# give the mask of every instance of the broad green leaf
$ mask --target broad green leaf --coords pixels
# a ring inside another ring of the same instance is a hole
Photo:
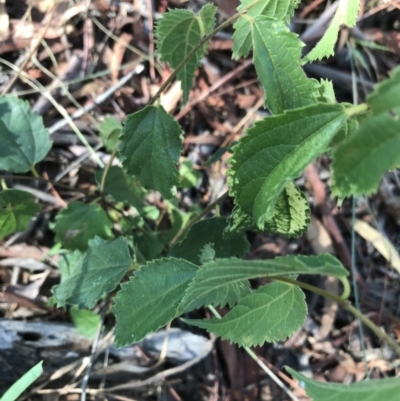
[[[229,172],[230,195],[235,197],[235,204],[239,205],[243,212],[253,217],[259,229],[263,230],[265,224],[273,215],[277,199],[289,181],[298,177],[310,162],[327,150],[329,144],[346,120],[346,115],[343,108],[339,105],[317,104],[305,108],[289,111],[281,115],[266,118],[256,123],[239,142],[233,149],[234,153],[230,160],[231,166]]]
[[[280,234],[290,238],[300,236],[308,230],[308,225],[310,221],[310,210],[308,201],[306,197],[297,187],[293,182],[289,182],[278,198],[271,218],[265,222],[264,231],[270,234]],[[252,217],[243,212],[237,204],[228,220],[229,224],[224,233],[225,237],[230,237],[246,231],[259,231],[255,222]]]
[[[122,124],[114,117],[110,116],[105,118],[103,122],[100,125],[100,137],[102,138],[104,145],[109,152],[112,152],[116,146],[118,142],[118,138],[122,129]]]
[[[358,400],[367,401],[382,401],[397,400],[400,393],[400,378],[396,377],[376,380],[367,380],[348,385],[333,383],[328,383],[316,381],[309,378],[291,368],[287,367],[285,368],[291,375],[302,383],[302,387],[305,388],[307,395],[313,401],[354,401]]]
[[[112,236],[111,230],[112,226],[111,222],[108,218],[106,213],[102,208],[95,204],[85,204],[79,201],[69,203],[68,208],[57,215],[55,225],[56,241],[60,242],[66,249],[77,249],[84,252],[87,249],[89,240],[97,236],[106,239]]]
[[[202,250],[206,244],[213,244],[216,258],[239,257],[243,257],[249,249],[249,243],[243,234],[231,239],[227,239],[223,238],[223,232],[227,225],[227,219],[223,217],[216,217],[214,218],[206,219],[198,222],[189,229],[184,239],[171,249],[169,256],[180,258],[187,260],[194,264],[199,265]]]
[[[94,337],[97,332],[101,317],[100,315],[89,310],[85,309],[80,309],[73,305],[70,309],[70,314],[75,327],[78,333],[86,337],[90,338]]]
[[[387,113],[382,113],[366,119],[361,123],[358,131],[347,141],[336,148],[333,154],[333,160],[332,167],[333,171],[332,182],[332,195],[342,197],[362,195],[367,195],[377,190],[380,180],[385,172],[397,166],[400,162],[400,122],[399,118],[400,114],[400,107],[394,110],[397,114],[397,118]]]
[[[144,265],[130,277],[130,281],[121,285],[121,289],[114,300],[113,311],[116,317],[116,323],[115,340],[117,347],[122,347],[139,341],[152,332],[167,324],[177,316],[178,307],[187,286],[196,273],[198,267],[186,261],[172,258],[155,260]]]
[[[180,166],[180,187],[183,188],[191,188],[195,187],[199,180],[201,176],[201,175],[200,171],[196,170],[194,167],[192,162],[188,159],[186,159]]]
[[[252,38],[253,42],[253,61],[260,81],[264,89],[265,95],[264,105],[274,114],[279,114],[287,110],[301,107],[316,103],[319,83],[316,80],[307,78],[303,70],[300,65],[301,49],[303,45],[296,35],[290,32],[283,22],[278,22],[265,17],[257,17],[251,25]]]
[[[250,25],[255,17],[259,16],[263,16],[287,23],[292,15],[300,0],[262,0],[250,8],[244,17],[241,17],[235,22],[234,27],[235,31],[233,35],[234,44],[232,50],[233,54],[232,59],[238,59],[247,57],[252,48],[252,44],[251,29]],[[252,0],[242,0],[240,5],[237,9],[240,11],[244,10],[255,1]]]
[[[184,320],[185,322],[207,330],[208,332],[212,332],[224,340],[228,339],[232,342],[244,347],[249,347],[258,345],[262,345],[266,341],[270,342],[283,340],[291,335],[304,323],[307,312],[307,306],[304,299],[304,294],[298,286],[284,283],[275,282],[262,287],[240,299],[237,305],[226,315],[220,319],[218,318],[199,320]]]
[[[159,233],[154,231],[149,233],[145,232],[137,232],[134,236],[134,240],[135,244],[143,256],[147,260],[151,260],[156,259],[161,257],[162,252],[164,249],[164,243],[161,241]]]
[[[224,292],[226,288],[240,282],[261,277],[268,277],[304,274],[316,274],[327,275],[337,277],[346,277],[348,272],[337,259],[327,254],[323,254],[316,256],[283,256],[268,260],[257,261],[251,260],[229,259],[218,259],[203,266],[198,272],[186,291],[182,304],[185,308],[190,309],[198,308],[204,305],[213,304],[214,294],[219,291]]]
[[[133,178],[129,176],[118,166],[111,166],[106,177],[104,191],[109,194],[118,202],[125,202],[134,207],[139,211],[144,207],[144,201],[145,191],[137,184]],[[100,184],[103,176],[104,170],[95,172],[96,181]]]
[[[0,96],[0,170],[4,170],[16,173],[26,173],[37,163],[44,159],[51,148],[52,144],[48,130],[44,126],[42,117],[37,112],[32,112],[29,103],[14,97],[8,97]]]
[[[392,71],[390,78],[377,85],[373,93],[368,96],[368,102],[371,106],[374,113],[376,114],[386,112],[392,109],[400,107],[400,67],[398,67]]]
[[[18,231],[22,231],[26,229],[31,219],[38,213],[41,208],[39,204],[36,204],[34,196],[27,192],[13,189],[0,191],[0,240],[8,235]]]
[[[354,195],[369,194],[377,190],[380,180],[385,172],[398,166],[400,162],[400,155],[398,151],[400,144],[400,95],[400,68],[396,68],[390,78],[377,85],[376,90],[367,98],[372,110],[372,115],[365,113],[357,118],[361,119],[359,129],[349,140],[336,148],[333,157],[332,195],[342,197]]]
[[[78,250],[74,250],[74,251],[66,253],[61,253],[59,258],[58,265],[58,269],[61,274],[61,283],[66,279],[71,276],[73,271],[77,266],[82,264],[84,255]]]
[[[203,7],[198,15],[196,15],[190,11],[181,9],[171,10],[164,14],[157,24],[155,32],[158,46],[158,50],[161,55],[161,60],[168,62],[173,69],[177,67],[193,49],[198,43],[202,37],[211,32],[215,23],[216,6],[208,4]],[[183,92],[183,105],[187,103],[189,93],[193,83],[195,72],[199,65],[201,58],[207,53],[208,44],[206,43],[190,58],[182,69],[177,73],[177,79],[180,80]]]
[[[54,286],[52,290],[57,299],[58,307],[62,306],[66,304],[72,305],[76,305],[80,308],[92,308],[102,296],[114,290],[130,267],[132,263],[132,258],[130,254],[127,241],[122,237],[112,241],[106,241],[98,237],[89,242],[89,247],[81,262],[73,270],[71,275],[58,285]]]
[[[355,26],[360,5],[360,0],[338,0],[338,7],[330,25],[322,38],[306,57],[304,62],[310,62],[315,60],[319,60],[325,57],[328,57],[334,54],[334,48],[341,25],[345,25],[349,27]]]
[[[170,228],[164,231],[165,232],[160,232],[160,238],[163,243],[166,244],[170,243],[177,233],[189,222],[192,217],[192,213],[187,212],[174,205],[170,202],[167,201],[166,205],[169,219],[168,223],[169,223]]]
[[[120,152],[121,160],[125,169],[128,173],[136,176],[145,188],[159,191],[166,198],[174,197],[175,187],[179,185],[179,173],[175,165],[179,162],[179,157],[182,150],[182,145],[183,133],[181,127],[171,115],[166,112],[162,106],[148,106],[143,109],[127,117],[120,138]]]
[[[33,367],[27,372],[19,379],[2,395],[1,401],[16,401],[25,390],[36,380],[40,377],[43,372],[42,364],[43,360]]]

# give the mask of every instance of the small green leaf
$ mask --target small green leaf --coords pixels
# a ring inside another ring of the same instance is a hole
[[[52,290],[57,299],[59,307],[67,304],[72,305],[76,305],[80,308],[92,308],[101,297],[115,289],[132,264],[132,259],[129,250],[127,241],[122,237],[112,241],[106,241],[98,237],[89,242],[89,247],[82,261],[73,269],[72,274],[59,285],[54,286]]]
[[[255,278],[303,274],[316,274],[327,275],[337,277],[346,277],[348,272],[337,259],[327,254],[315,256],[289,256],[277,257],[273,259],[260,261],[233,259],[218,259],[205,265],[200,269],[193,280],[187,288],[182,304],[185,308],[190,309],[198,308],[204,305],[214,304],[213,299],[218,292],[224,293],[227,287]]]
[[[325,103],[334,104],[336,104],[336,98],[333,86],[333,84],[330,80],[321,79],[319,89],[318,87],[319,94],[318,101]]]
[[[200,259],[200,261],[202,265],[212,261],[215,259],[215,252],[213,244],[206,244],[203,248],[201,252]]]
[[[27,372],[19,379],[2,395],[1,401],[16,401],[25,390],[36,380],[40,377],[43,372],[42,364],[43,360],[33,367]]]
[[[139,211],[145,206],[144,201],[145,191],[137,184],[133,178],[129,176],[118,166],[111,166],[106,177],[104,191],[109,194],[118,202],[125,202],[134,207]],[[104,171],[104,170],[95,172],[95,179],[100,185]]]
[[[44,159],[51,148],[52,144],[48,130],[44,126],[42,117],[38,113],[32,112],[28,102],[12,97],[8,97],[0,96],[0,139],[1,143],[0,152],[0,170],[4,170],[16,173],[27,173],[37,163]]]
[[[270,342],[283,340],[291,335],[304,323],[307,312],[307,306],[304,299],[304,294],[298,286],[276,282],[262,287],[240,299],[237,305],[226,315],[220,319],[217,318],[200,320],[190,320],[184,319],[185,322],[207,330],[208,332],[212,332],[224,340],[228,339],[232,342],[244,347],[249,347],[258,345],[262,345],[266,341]]]
[[[22,231],[26,229],[31,219],[38,213],[41,208],[40,205],[36,204],[34,196],[27,192],[18,190],[11,189],[9,190],[0,191],[0,240],[8,235],[18,231]]]
[[[74,251],[66,253],[61,253],[58,263],[58,269],[61,274],[61,283],[66,279],[72,275],[72,273],[77,266],[82,264],[84,255],[78,250],[74,250]]]
[[[179,184],[179,173],[175,165],[179,162],[179,157],[182,150],[182,146],[183,132],[180,126],[172,116],[166,112],[162,106],[148,106],[143,109],[135,113],[128,116],[127,118],[120,137],[121,142],[120,149],[121,160],[125,169],[128,173],[136,176],[145,188],[159,191],[166,198],[174,197],[175,189]]]
[[[158,50],[161,55],[161,60],[168,62],[174,70],[180,63],[192,50],[197,45],[201,38],[212,31],[215,23],[215,16],[217,8],[210,4],[208,4],[203,7],[198,15],[196,15],[190,11],[181,9],[171,10],[164,14],[157,24],[155,34],[157,40]],[[206,43],[191,57],[182,69],[178,72],[177,77],[181,82],[183,93],[183,106],[187,103],[189,92],[192,86],[195,72],[199,65],[201,58],[207,53],[208,44]]]
[[[239,257],[243,257],[249,249],[249,244],[244,235],[238,236],[231,239],[227,239],[223,238],[223,232],[227,225],[227,220],[223,217],[214,217],[216,218],[206,219],[196,223],[189,230],[183,240],[171,249],[169,256],[180,258],[187,260],[194,264],[199,265],[202,250],[206,244],[213,243],[215,254],[216,258]]]
[[[390,78],[385,80],[376,86],[374,92],[368,96],[368,102],[371,106],[374,113],[376,114],[390,111],[392,109],[400,107],[400,67],[396,67],[392,72]]]
[[[70,314],[76,329],[78,333],[84,336],[89,338],[93,338],[97,332],[101,317],[100,315],[89,310],[84,309],[80,309],[73,305],[70,310]]]
[[[333,171],[332,182],[332,196],[345,197],[355,195],[367,195],[377,190],[380,180],[385,172],[397,166],[400,162],[400,122],[399,118],[400,114],[400,107],[394,111],[397,112],[397,117],[393,117],[387,113],[382,113],[363,120],[358,131],[347,141],[334,150],[332,167]]]
[[[367,98],[372,110],[372,114],[366,113],[353,117],[361,120],[358,131],[347,141],[336,148],[333,154],[332,194],[341,198],[353,195],[367,195],[377,190],[380,180],[385,172],[398,166],[400,162],[400,108],[400,98],[398,94],[400,90],[400,68],[396,68],[392,73],[390,78],[377,85],[376,90]]]
[[[88,241],[96,236],[106,239],[112,237],[111,229],[112,225],[105,212],[102,208],[95,204],[87,204],[77,201],[69,204],[67,209],[57,215],[54,229],[56,233],[56,241],[61,242],[64,247],[68,249],[77,249],[83,252],[88,248]]]
[[[343,108],[339,105],[317,104],[305,108],[289,111],[281,115],[266,118],[256,123],[239,142],[233,149],[234,153],[230,160],[231,166],[229,172],[230,195],[235,197],[235,204],[239,205],[243,212],[251,216],[255,221],[259,229],[263,230],[265,224],[273,215],[277,199],[288,182],[298,177],[310,162],[328,149],[329,143],[345,122],[347,118]]]
[[[348,385],[333,383],[325,383],[316,381],[309,378],[291,368],[287,367],[285,368],[291,375],[302,383],[302,387],[305,388],[307,395],[313,401],[353,401],[357,400],[370,401],[396,400],[400,393],[400,380],[398,377],[375,380],[367,380]]]
[[[293,182],[289,182],[277,200],[272,217],[265,222],[263,231],[272,234],[280,234],[289,238],[298,237],[307,232],[310,219],[310,211],[309,204],[306,197],[297,187]],[[237,204],[228,220],[229,224],[224,233],[225,237],[229,238],[245,231],[259,231],[255,222],[252,217],[243,212]]]
[[[112,152],[116,146],[118,142],[118,138],[122,129],[122,124],[114,117],[110,116],[105,118],[103,122],[100,125],[100,137],[102,138],[104,145],[109,152]]]
[[[221,160],[225,153],[230,152],[232,146],[238,142],[234,141],[232,144],[227,146],[221,147],[204,163],[204,166],[208,167],[217,162]]]
[[[329,27],[322,38],[306,57],[304,62],[309,62],[322,59],[322,58],[330,56],[334,54],[334,48],[341,25],[345,25],[349,27],[355,26],[360,5],[360,0],[340,0],[338,3],[338,7],[336,12]]]
[[[180,187],[183,188],[192,188],[196,186],[201,176],[200,172],[194,168],[193,164],[190,160],[186,159],[180,166]]]
[[[143,266],[131,277],[129,282],[121,285],[121,289],[115,298],[113,309],[117,321],[115,334],[117,347],[122,347],[140,341],[148,334],[167,324],[177,316],[179,304],[183,296],[185,288],[196,273],[198,267],[184,260],[170,258],[156,260]]]
[[[265,95],[264,105],[274,114],[279,114],[287,110],[302,107],[316,103],[319,83],[316,80],[307,78],[303,70],[300,66],[301,48],[303,45],[296,35],[290,32],[283,22],[278,22],[265,17],[257,17],[251,25],[252,38],[253,42],[253,61],[260,81],[264,89]]]
[[[300,0],[261,0],[250,8],[244,17],[243,16],[238,19],[234,25],[235,33],[234,31],[233,38],[234,42],[232,52],[233,52],[232,59],[238,59],[246,57],[252,49],[251,22],[255,17],[263,16],[287,23],[292,15]],[[240,11],[244,10],[255,1],[252,0],[242,0],[240,5],[237,9]]]

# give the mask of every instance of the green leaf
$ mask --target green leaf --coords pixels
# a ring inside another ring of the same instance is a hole
[[[297,108],[316,103],[319,83],[313,79],[308,79],[300,66],[301,48],[303,45],[296,35],[290,32],[283,22],[278,22],[265,17],[257,17],[251,25],[252,38],[253,42],[253,61],[260,81],[264,89],[265,95],[264,105],[274,114],[279,114],[286,110]]]
[[[239,205],[243,212],[253,217],[259,229],[263,230],[265,224],[273,215],[277,199],[288,182],[298,177],[310,162],[327,150],[329,144],[336,133],[346,121],[346,115],[343,108],[338,105],[318,104],[301,109],[292,110],[281,115],[266,118],[256,123],[239,142],[233,149],[234,153],[230,160],[231,166],[229,172],[230,195],[235,197],[235,204]]]
[[[84,255],[78,250],[66,253],[61,253],[58,263],[58,269],[61,274],[61,283],[66,279],[72,275],[72,273],[77,266],[82,264]]]
[[[106,241],[97,237],[89,242],[89,247],[81,263],[76,266],[69,277],[63,281],[60,285],[54,286],[52,290],[58,301],[58,307],[62,306],[66,304],[72,305],[76,305],[80,308],[92,308],[97,302],[104,295],[114,290],[130,267],[132,263],[132,259],[129,250],[127,241],[122,237],[112,241]]]
[[[88,338],[92,338],[96,335],[101,318],[99,314],[93,312],[85,309],[80,309],[73,305],[70,310],[70,314],[76,329],[78,333]]]
[[[304,299],[304,294],[298,286],[276,282],[260,288],[250,294],[239,300],[238,304],[226,315],[220,319],[219,318],[199,320],[190,320],[184,319],[185,322],[207,330],[208,332],[212,332],[224,340],[228,339],[232,342],[244,347],[249,347],[258,345],[262,345],[266,341],[270,342],[283,340],[291,335],[304,323],[307,312],[307,306]]]
[[[290,18],[293,14],[295,9],[300,1],[298,0],[262,0],[250,8],[244,17],[241,17],[235,22],[234,27],[235,31],[233,35],[234,44],[232,50],[233,54],[232,59],[238,59],[247,57],[252,48],[252,44],[251,29],[250,25],[252,20],[256,17],[263,16],[288,23]],[[244,10],[255,1],[252,0],[242,0],[240,5],[237,9],[240,11]]]
[[[61,242],[64,247],[68,249],[77,249],[83,252],[87,249],[89,240],[97,236],[106,239],[112,236],[111,230],[112,226],[111,222],[108,218],[106,213],[102,208],[95,204],[85,204],[79,201],[69,203],[68,208],[57,215],[55,225],[56,241]]]
[[[309,62],[322,59],[322,58],[330,56],[334,54],[334,48],[341,25],[345,25],[349,27],[355,26],[357,19],[360,4],[360,0],[340,0],[338,3],[338,7],[336,12],[329,27],[322,38],[306,57],[304,62]]]
[[[134,207],[139,211],[145,206],[144,201],[145,191],[137,184],[133,178],[129,176],[118,166],[111,166],[106,177],[104,191],[109,194],[118,202],[125,202]],[[95,179],[100,185],[104,171],[104,170],[95,172]]]
[[[226,291],[225,288],[244,281],[261,277],[269,277],[289,275],[308,274],[316,274],[327,275],[337,277],[346,277],[348,272],[337,259],[327,254],[323,254],[316,256],[287,256],[279,257],[269,260],[256,261],[252,260],[228,259],[218,259],[203,266],[198,272],[193,280],[187,288],[182,304],[185,308],[190,309],[198,308],[204,305],[213,304],[214,293]]]
[[[44,126],[42,117],[37,112],[32,112],[29,103],[13,97],[6,97],[0,96],[0,140],[1,144],[0,151],[0,170],[4,170],[16,173],[26,173],[37,163],[44,159],[51,148],[52,144],[48,130]]]
[[[396,68],[392,73],[390,78],[377,85],[376,90],[367,98],[372,110],[372,114],[366,113],[353,117],[361,120],[358,131],[350,137],[350,139],[336,148],[333,154],[332,194],[342,198],[353,195],[366,195],[376,191],[380,180],[385,172],[398,166],[400,162],[400,155],[398,151],[400,144],[400,98],[398,94],[400,90],[400,68]]]
[[[217,217],[203,220],[191,226],[183,240],[173,247],[168,256],[185,259],[199,266],[202,249],[207,244],[213,244],[216,258],[239,257],[243,257],[249,249],[249,244],[244,235],[238,236],[231,239],[227,239],[223,238],[223,232],[227,225],[227,220],[223,217]]]
[[[264,231],[270,234],[280,234],[289,238],[298,237],[308,231],[308,225],[310,221],[310,211],[309,204],[306,197],[297,187],[293,182],[289,182],[278,198],[276,202],[272,217],[264,223]],[[259,231],[255,222],[252,217],[243,212],[237,204],[228,220],[229,224],[224,233],[225,237],[229,238],[245,231]]]
[[[31,219],[38,213],[41,208],[40,205],[36,204],[34,196],[27,192],[18,190],[11,189],[9,190],[0,191],[0,240],[8,235],[18,231],[22,231],[26,229]]]
[[[314,401],[353,401],[357,400],[370,401],[396,400],[398,398],[400,391],[400,380],[398,377],[375,380],[367,380],[348,385],[346,385],[335,383],[325,383],[316,381],[309,378],[291,368],[286,367],[286,370],[295,378],[300,381],[308,396]]]
[[[116,146],[118,142],[118,138],[122,129],[122,124],[114,117],[110,116],[105,118],[103,122],[101,122],[100,127],[100,137],[102,138],[104,145],[109,152],[112,152]]]
[[[333,84],[330,80],[321,79],[319,89],[318,87],[319,94],[318,101],[325,103],[334,104],[336,104],[336,98],[333,86]]]
[[[113,311],[116,317],[115,341],[118,348],[140,341],[148,334],[167,324],[177,316],[179,304],[183,296],[185,288],[196,273],[198,267],[184,260],[170,258],[156,260],[143,266],[131,277],[129,282],[121,285],[121,289],[116,296]]]
[[[186,159],[180,166],[180,187],[183,188],[191,188],[195,187],[199,180],[201,176],[200,172],[194,168],[193,163],[188,159]]]
[[[400,107],[395,110],[397,117],[393,117],[385,112],[366,119],[361,123],[358,131],[347,141],[336,148],[333,154],[333,160],[332,167],[333,171],[332,182],[332,195],[342,197],[362,195],[367,195],[376,191],[380,180],[385,172],[397,166],[400,162],[400,122],[399,118],[400,114]]]
[[[179,185],[179,173],[175,165],[179,162],[179,157],[182,150],[182,145],[183,133],[181,127],[171,115],[166,112],[162,106],[148,106],[143,109],[127,117],[120,138],[121,142],[120,147],[120,152],[121,160],[125,169],[128,173],[136,176],[144,187],[148,189],[158,190],[165,198],[170,198],[174,196],[175,192],[175,187]]]
[[[381,83],[376,86],[374,92],[368,96],[368,102],[371,106],[374,113],[376,114],[386,112],[392,109],[400,107],[400,67],[393,70],[389,79],[385,80]]]
[[[210,4],[208,4],[203,7],[198,15],[196,15],[190,11],[181,9],[171,10],[164,14],[157,24],[155,34],[157,40],[158,50],[161,55],[161,60],[168,62],[174,70],[180,63],[193,49],[197,45],[201,38],[212,31],[215,23],[215,16],[217,8]],[[199,65],[201,58],[207,53],[208,44],[206,43],[191,57],[182,69],[178,72],[177,77],[181,82],[183,93],[183,106],[187,103],[189,93],[193,83],[195,72]]]
[[[0,401],[16,401],[23,392],[36,380],[40,377],[43,372],[42,364],[43,360],[33,367],[27,372],[4,393]]]
[[[206,244],[203,248],[201,252],[200,261],[202,265],[212,261],[215,259],[215,252],[213,244]]]

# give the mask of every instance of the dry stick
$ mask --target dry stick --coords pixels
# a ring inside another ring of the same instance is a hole
[[[48,29],[50,26],[57,7],[57,2],[53,5],[53,9],[46,25],[42,30],[39,35],[39,38],[38,38],[28,54],[25,58],[18,71],[9,81],[3,91],[2,93],[3,97],[11,88],[20,75],[23,70],[26,66],[29,61],[36,51]]]
[[[291,391],[280,379],[249,347],[242,347],[248,354],[261,368],[287,395],[294,401],[300,401]],[[223,318],[213,306],[210,305],[206,307],[212,312],[214,316],[219,319]]]

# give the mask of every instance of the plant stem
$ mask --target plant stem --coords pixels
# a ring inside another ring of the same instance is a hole
[[[369,105],[366,103],[362,103],[362,104],[345,109],[345,114],[350,117],[354,115],[359,114],[368,110],[369,109]]]
[[[334,294],[328,292],[312,285],[295,280],[287,279],[289,278],[276,276],[274,277],[270,277],[271,280],[275,280],[288,283],[294,285],[298,286],[320,295],[324,297],[335,301],[339,304],[345,309],[352,313],[356,317],[364,324],[372,330],[382,341],[386,343],[394,350],[396,354],[400,357],[400,345],[393,339],[389,335],[384,332],[377,326],[367,317],[363,314],[357,309],[351,305],[349,301],[344,300],[340,297]]]
[[[109,171],[112,165],[113,161],[117,155],[118,149],[118,144],[119,146],[118,142],[113,151],[110,157],[110,158],[105,167],[103,173],[100,186],[100,192],[103,193],[105,188],[106,179]]]
[[[209,205],[197,216],[187,223],[188,224],[179,230],[179,231],[171,241],[168,245],[168,248],[172,248],[191,226],[200,220],[210,212],[216,205],[220,204],[223,200],[227,198],[228,194],[228,190],[226,192],[213,202]]]
[[[275,374],[249,347],[243,347],[243,348],[246,352],[261,368],[267,375],[271,377],[278,386],[282,388],[282,390],[286,392],[293,401],[299,401],[299,400],[290,390]],[[219,319],[221,319],[221,316],[215,308],[211,305],[207,306],[207,307],[213,314],[213,315]]]
[[[33,167],[32,165],[31,170],[32,173],[35,178],[39,179],[41,178],[36,169],[34,165]]]

